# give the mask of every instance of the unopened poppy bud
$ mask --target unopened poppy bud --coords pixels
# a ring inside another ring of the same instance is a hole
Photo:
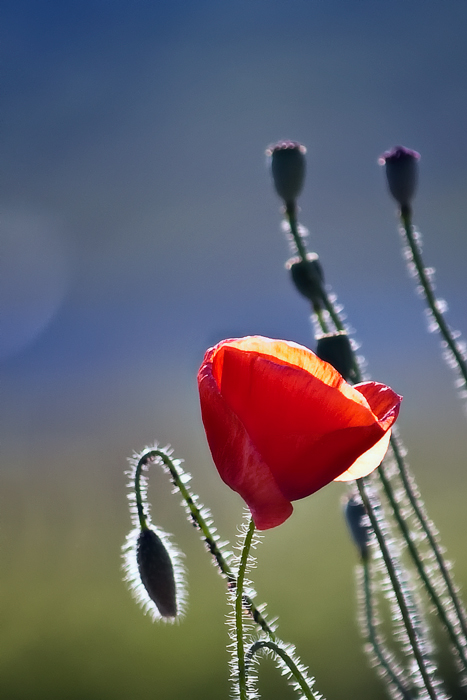
[[[281,198],[285,201],[286,205],[294,202],[301,192],[305,179],[306,163],[305,158],[306,148],[302,145],[296,142],[290,141],[283,141],[272,146],[267,149],[266,154],[271,157],[271,165],[273,180],[276,191]]]
[[[320,306],[322,299],[322,291],[324,284],[324,274],[317,253],[309,253],[306,260],[296,257],[290,259],[286,264],[286,268],[290,270],[293,281],[297,290],[308,299],[316,306]]]
[[[367,559],[368,555],[368,547],[371,531],[371,527],[367,521],[367,516],[365,508],[362,502],[358,501],[352,496],[346,503],[344,507],[344,513],[349,530],[362,559]]]
[[[354,366],[354,359],[349,337],[345,331],[341,332],[326,334],[317,339],[316,355],[321,359],[329,363],[348,381],[351,377]]]
[[[417,152],[398,145],[393,149],[384,153],[379,159],[379,164],[384,165],[388,184],[390,192],[394,198],[403,209],[409,207],[415,194],[418,180],[418,161],[421,157]]]
[[[161,616],[165,618],[175,618],[178,612],[174,571],[170,556],[158,535],[151,529],[143,529],[139,534],[136,545],[138,571],[143,585],[147,593],[156,606]]]

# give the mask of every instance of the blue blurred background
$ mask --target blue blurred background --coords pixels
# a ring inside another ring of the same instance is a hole
[[[395,214],[376,158],[388,148],[400,143],[422,152],[420,186],[414,218],[424,234],[426,263],[436,267],[439,293],[450,301],[449,323],[467,333],[466,258],[467,4],[462,0],[237,0],[231,1],[131,0],[3,0],[0,11],[1,67],[1,299],[0,384],[2,388],[0,524],[1,586],[0,697],[104,700],[137,698],[228,698],[224,587],[161,474],[152,475],[150,493],[155,521],[172,532],[188,556],[190,612],[181,626],[155,626],[138,611],[121,581],[120,546],[129,527],[125,491],[126,457],[155,440],[172,444],[194,476],[194,487],[211,507],[222,535],[233,539],[243,504],[218,480],[207,449],[199,415],[195,375],[206,348],[222,338],[256,333],[312,344],[308,304],[294,292],[283,265],[290,252],[280,228],[280,203],[272,191],[264,153],[267,144],[288,137],[308,146],[308,181],[301,200],[301,220],[310,230],[309,246],[320,254],[325,271],[363,345],[372,376],[405,395],[400,425],[429,512],[441,530],[460,585],[467,583],[466,530],[465,418],[456,399],[453,374],[440,360],[437,337],[428,337],[421,307],[401,258]],[[328,697],[385,697],[367,664],[355,622],[353,567],[357,560],[342,523],[339,501],[344,487],[334,484],[296,506],[293,518],[265,536],[255,580],[261,600],[269,600],[271,614],[280,614],[282,638],[293,641],[317,678],[317,687]],[[265,698],[293,697],[269,661],[264,663],[260,683]]]

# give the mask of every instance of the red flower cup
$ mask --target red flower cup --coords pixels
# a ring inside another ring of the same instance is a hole
[[[366,475],[379,466],[387,450],[392,426],[398,415],[401,397],[385,385],[369,381],[351,387],[331,365],[319,359],[312,351],[295,343],[255,336],[223,341],[207,351],[198,374],[202,418],[214,462],[222,479],[246,501],[258,530],[265,530],[277,526],[286,520],[293,511],[291,502],[308,496],[334,480],[352,480]]]

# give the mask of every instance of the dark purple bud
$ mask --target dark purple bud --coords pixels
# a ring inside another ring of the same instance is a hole
[[[354,367],[354,360],[350,340],[346,332],[341,332],[326,334],[317,339],[316,356],[332,365],[347,381],[351,378]]]
[[[170,556],[158,535],[152,529],[143,529],[139,534],[136,545],[138,569],[141,581],[149,596],[156,606],[161,616],[165,618],[175,618],[178,611],[177,607],[176,588],[173,565]]]
[[[271,157],[271,165],[273,180],[276,191],[281,198],[285,201],[286,205],[294,202],[301,192],[305,180],[306,164],[305,155],[306,149],[303,145],[292,141],[284,141],[271,146],[267,149],[266,154]]]
[[[322,304],[322,292],[324,285],[324,273],[317,253],[309,253],[306,260],[296,257],[289,259],[286,264],[286,268],[290,271],[293,282],[298,292],[311,301],[315,306],[320,307]]]
[[[418,163],[420,156],[417,152],[398,145],[393,149],[384,153],[378,160],[380,165],[384,165],[388,184],[390,192],[394,198],[403,209],[409,207],[415,194],[418,180]]]
[[[372,530],[368,522],[368,517],[364,505],[354,497],[350,497],[344,507],[344,513],[349,530],[362,559],[368,558],[368,546]]]

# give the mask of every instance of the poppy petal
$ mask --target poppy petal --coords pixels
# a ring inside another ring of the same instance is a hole
[[[208,364],[202,367],[198,376],[198,380],[203,422],[205,426],[212,457],[222,479],[228,486],[241,495],[250,508],[256,525],[260,529],[268,529],[282,523],[291,515],[293,508],[290,502],[283,496],[271,474],[270,470],[254,447],[242,423],[219,393]]]
[[[258,529],[267,529],[283,522],[292,512],[291,501],[305,497],[352,469],[352,475],[378,467],[378,459],[383,450],[383,439],[396,419],[401,398],[385,385],[369,382],[351,387],[332,366],[321,360],[308,349],[294,343],[254,336],[223,341],[207,352],[198,375],[202,417],[213,458],[222,479],[243,497],[250,508]]]
[[[392,430],[388,430],[386,434],[371,448],[361,455],[351,466],[347,471],[334,479],[334,481],[349,481],[358,479],[368,475],[376,469],[380,465],[388,449]]]

